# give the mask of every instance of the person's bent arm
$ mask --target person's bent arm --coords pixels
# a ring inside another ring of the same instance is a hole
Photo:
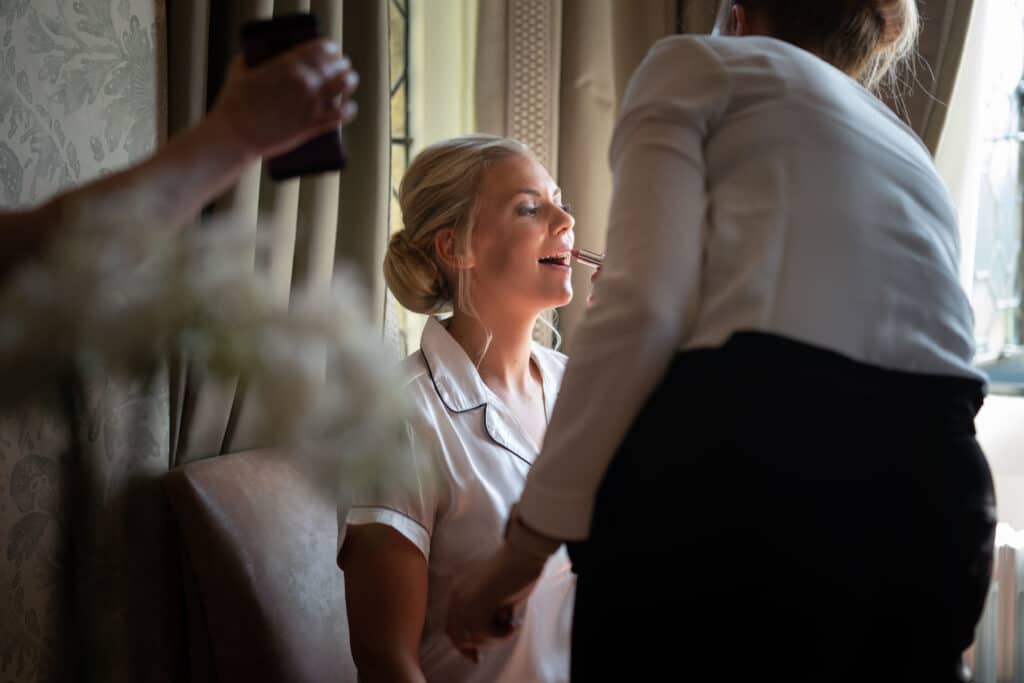
[[[594,297],[580,327],[539,457],[533,463],[511,527],[514,531],[495,555],[460,579],[449,605],[446,631],[453,643],[465,651],[490,642],[505,631],[494,626],[510,605],[518,604],[543,567],[543,560],[564,541],[582,540],[589,536],[595,495],[618,446],[693,325],[699,302],[707,198],[704,141],[727,103],[731,85],[727,72],[699,39],[672,38],[654,47],[631,80],[613,137],[610,156],[614,181],[606,255]],[[680,65],[694,69],[680,78]],[[614,395],[615,401],[594,399]]]
[[[419,646],[425,621],[427,598],[427,560],[417,547],[394,529],[382,524],[349,526],[339,558],[339,565],[344,573],[351,648],[361,683],[425,683],[419,662]]]
[[[607,239],[607,257],[594,293],[595,301],[581,323],[540,455],[533,464],[518,509],[525,526],[551,539],[580,540],[588,537],[595,495],[617,448],[692,328],[699,306],[708,202],[704,147],[710,131],[724,110],[732,88],[730,78],[715,54],[698,39],[670,39],[654,47],[631,81],[613,137],[610,154],[614,183]],[[615,395],[616,401],[598,401],[592,397]],[[691,70],[680,80],[680,64]]]
[[[283,152],[350,120],[355,116],[355,103],[348,99],[358,84],[358,77],[335,44],[324,39],[306,43],[250,70],[237,58],[232,64],[218,100],[208,116],[192,128],[177,135],[144,162],[61,194],[36,209],[14,212],[0,212],[0,276],[17,263],[40,253],[77,216],[87,213],[94,221],[130,211],[132,216],[176,227],[184,224],[197,215],[202,207],[230,187],[253,161]]]

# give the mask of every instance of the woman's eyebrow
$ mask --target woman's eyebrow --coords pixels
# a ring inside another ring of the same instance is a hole
[[[511,199],[521,194],[525,194],[537,197],[538,198],[542,198],[543,194],[537,190],[532,188],[521,188],[510,194],[510,199]],[[562,194],[561,188],[555,188],[552,194],[552,197],[556,197]]]
[[[540,198],[542,196],[540,192],[532,188],[522,188],[515,191],[510,194],[510,199],[515,197],[521,194],[526,194]]]

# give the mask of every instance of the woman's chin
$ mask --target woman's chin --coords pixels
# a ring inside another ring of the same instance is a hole
[[[546,309],[563,307],[569,304],[573,299],[573,291],[570,285],[566,291],[562,292],[560,295],[552,297],[551,302],[546,307]]]

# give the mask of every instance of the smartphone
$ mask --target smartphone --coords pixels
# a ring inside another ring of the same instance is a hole
[[[247,66],[253,67],[300,43],[319,38],[321,34],[315,14],[297,13],[278,16],[270,19],[249,21],[242,25],[241,34],[244,57]],[[292,150],[270,159],[266,162],[268,174],[272,179],[279,181],[303,175],[344,170],[347,159],[339,128],[312,139]]]

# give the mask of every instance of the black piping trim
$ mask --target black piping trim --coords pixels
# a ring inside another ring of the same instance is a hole
[[[421,348],[419,352],[423,359],[435,391],[443,405],[451,412],[457,414],[463,414],[484,407],[484,428],[490,438],[498,445],[532,468],[532,463],[510,448],[499,440],[495,438],[487,428],[487,416],[486,412],[490,405],[485,401],[475,406],[461,410],[456,409],[447,403],[437,385],[432,368],[426,355]]]

